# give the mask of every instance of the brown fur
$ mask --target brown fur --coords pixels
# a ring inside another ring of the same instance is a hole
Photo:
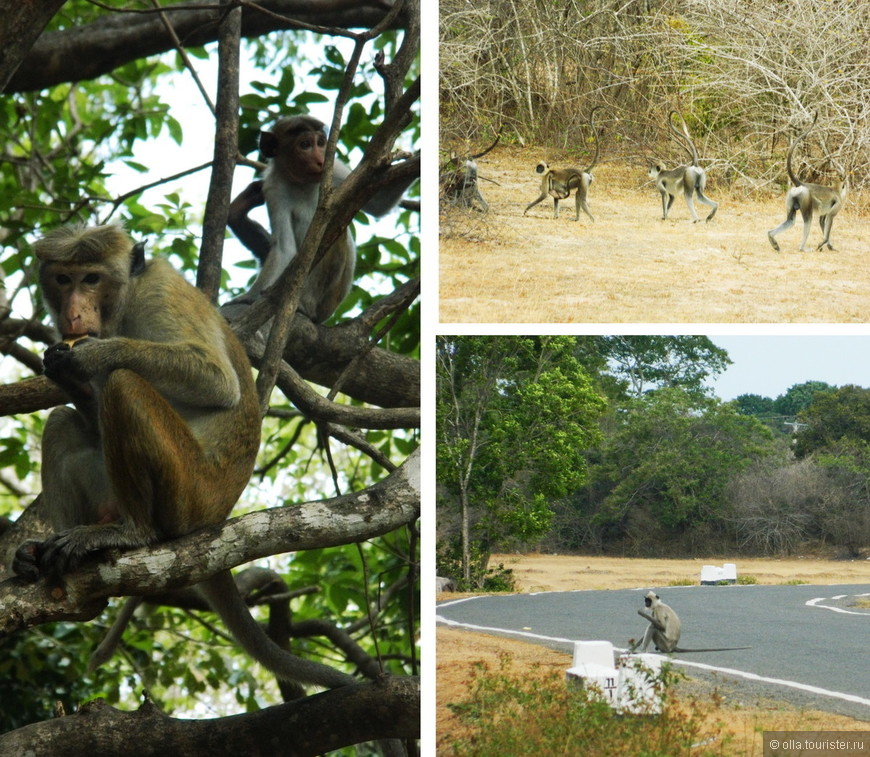
[[[68,391],[77,408],[61,407],[51,413],[43,435],[43,497],[57,535],[42,543],[28,542],[19,548],[13,568],[25,581],[72,571],[90,553],[110,548],[128,548],[150,544],[225,520],[250,478],[260,442],[260,415],[250,365],[241,344],[209,301],[165,261],[141,259],[141,251],[118,226],[60,229],[36,244],[45,299],[63,335],[88,333],[90,339],[50,347],[45,356],[46,375]],[[321,665],[297,658],[272,644],[247,611],[228,573],[218,573],[200,587],[247,651],[284,678],[335,687],[354,679]]]

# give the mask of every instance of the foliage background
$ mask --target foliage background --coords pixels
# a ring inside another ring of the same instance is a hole
[[[711,395],[704,380],[723,371],[730,361],[726,351],[700,336],[458,337],[439,340],[438,405],[438,571],[474,588],[502,588],[510,579],[497,570],[486,575],[490,553],[515,550],[662,557],[726,555],[786,555],[807,547],[853,557],[864,553],[870,544],[870,493],[868,489],[870,389],[856,386],[837,387],[815,381],[794,385],[776,399],[746,394],[726,403]],[[575,411],[561,413],[561,424],[575,420],[570,444],[563,444],[561,425],[547,421],[537,433],[536,391],[545,391],[547,374],[568,369],[573,377]],[[554,486],[536,490],[527,485],[541,474]],[[510,451],[501,449],[503,428],[512,429]],[[518,342],[529,353],[524,362],[514,359]],[[543,464],[537,450],[543,446],[552,456]],[[462,530],[468,531],[469,549],[461,550]],[[509,468],[495,464],[489,455],[509,461]],[[530,365],[546,365],[546,371],[529,369]]]
[[[210,161],[214,119],[204,99],[183,102],[175,91],[180,79],[190,79],[195,68],[214,98],[216,43],[179,51],[132,61],[99,78],[0,96],[0,192],[6,201],[0,209],[0,372],[6,383],[39,370],[41,350],[54,339],[40,324],[44,314],[36,289],[31,244],[43,231],[60,223],[122,221],[134,237],[148,237],[150,254],[168,257],[193,280],[198,258],[205,186],[165,179],[196,167],[190,145],[205,149]],[[166,607],[148,607],[134,618],[118,656],[94,674],[85,672],[87,660],[115,613],[113,607],[92,624],[53,623],[0,642],[0,732],[49,717],[58,698],[71,710],[78,702],[97,696],[133,707],[145,691],[169,712],[211,715],[253,710],[282,698],[276,684],[217,631],[208,615]],[[416,560],[416,536],[411,527],[365,544],[277,557],[260,563],[281,573],[290,589],[309,589],[292,601],[293,621],[323,618],[349,629],[368,654],[380,654],[392,672],[416,671],[414,585],[401,591]],[[279,116],[312,109],[326,122],[347,63],[348,43],[335,35],[293,31],[242,40],[243,55],[254,78],[242,82],[240,152],[256,158],[256,133]],[[334,480],[314,425],[276,391],[266,422],[258,470],[235,513],[360,490],[385,476],[385,468],[357,450],[329,442],[337,474]],[[419,213],[403,209],[391,215],[387,224],[374,228],[362,213],[356,223],[359,250],[357,286],[333,319],[342,320],[419,273]],[[39,490],[40,436],[46,413],[0,418],[0,516],[15,518]],[[367,48],[340,134],[338,154],[355,163],[384,114],[373,61],[376,50],[393,57],[401,40],[401,31],[387,31]],[[416,303],[402,316],[380,345],[412,358],[419,358],[419,312]],[[399,462],[418,445],[415,430],[363,431],[362,435],[387,458]],[[52,20],[49,31],[87,25],[108,11],[84,0],[70,0]],[[237,245],[223,274],[220,302],[242,290],[256,266]],[[295,642],[294,651],[330,659],[332,653],[315,638]],[[419,118],[413,119],[396,148],[414,151],[419,139]],[[376,618],[376,630],[367,623],[367,606],[389,599]],[[154,8],[151,3],[132,3],[128,7]],[[245,171],[242,186],[253,177]]]

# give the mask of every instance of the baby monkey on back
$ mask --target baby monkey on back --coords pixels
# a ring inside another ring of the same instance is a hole
[[[587,200],[589,188],[594,178],[590,172],[597,162],[600,150],[600,144],[599,135],[594,126],[594,113],[603,106],[596,106],[590,114],[589,125],[595,139],[595,152],[591,162],[587,168],[581,170],[576,168],[556,169],[549,167],[547,163],[542,161],[536,167],[535,172],[542,175],[540,193],[538,197],[525,208],[524,215],[533,207],[544,200],[549,196],[553,198],[554,206],[554,218],[559,218],[559,201],[568,198],[572,190],[575,191],[575,221],[579,220],[581,208],[594,223],[594,218],[590,212]]]

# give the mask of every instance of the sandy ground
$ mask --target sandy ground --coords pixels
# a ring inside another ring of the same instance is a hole
[[[697,580],[702,564],[721,564],[727,560],[719,558],[707,560],[657,560],[539,555],[494,555],[490,565],[501,564],[513,570],[520,591],[617,589]],[[436,632],[437,654],[437,733],[439,754],[450,754],[449,740],[458,733],[459,725],[446,704],[462,701],[466,694],[473,662],[482,660],[497,668],[500,655],[507,652],[513,660],[513,669],[521,671],[535,665],[560,677],[572,662],[570,656],[532,644],[440,627]],[[692,679],[680,686],[681,695],[698,697],[710,703],[706,721],[731,737],[723,753],[740,757],[762,754],[762,731],[769,730],[869,730],[869,723],[820,711],[796,710],[785,702],[768,700],[746,701],[730,697],[714,701],[712,686]],[[841,561],[797,558],[780,560],[736,559],[740,576],[753,576],[759,584],[783,584],[793,580],[816,584],[870,583],[870,560]],[[457,598],[457,594],[442,594],[439,599]]]
[[[601,163],[595,168],[589,201],[595,224],[583,214],[575,223],[573,197],[560,203],[560,219],[553,219],[552,201],[546,200],[523,216],[524,207],[536,197],[539,184],[533,166],[544,157],[554,166],[567,164],[537,148],[499,147],[480,160],[481,190],[491,207],[487,214],[452,209],[441,217],[439,268],[440,316],[441,323],[523,323],[546,322],[575,323],[652,322],[665,323],[866,322],[870,273],[865,261],[870,244],[870,216],[858,212],[863,199],[852,196],[835,219],[831,238],[838,251],[814,251],[822,236],[816,218],[808,242],[811,252],[798,252],[803,225],[799,215],[793,228],[778,236],[782,252],[774,252],[765,233],[785,220],[784,194],[759,201],[740,188],[726,192],[711,169],[706,194],[721,204],[714,220],[692,224],[683,197],[677,198],[667,221],[661,221],[661,200],[643,166]],[[696,202],[699,215],[704,219],[709,208]]]

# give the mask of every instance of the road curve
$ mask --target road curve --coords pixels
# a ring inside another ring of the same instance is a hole
[[[443,624],[523,639],[571,653],[574,640],[610,640],[617,649],[625,649],[630,638],[640,639],[647,623],[635,613],[643,607],[643,594],[651,587],[678,612],[682,622],[681,648],[751,646],[750,650],[676,655],[673,659],[689,673],[728,679],[742,691],[785,699],[803,707],[812,707],[870,721],[870,683],[868,649],[870,642],[870,608],[855,607],[855,597],[870,598],[870,584],[849,585],[648,587],[632,590],[556,592],[474,597],[438,603],[435,620]]]

